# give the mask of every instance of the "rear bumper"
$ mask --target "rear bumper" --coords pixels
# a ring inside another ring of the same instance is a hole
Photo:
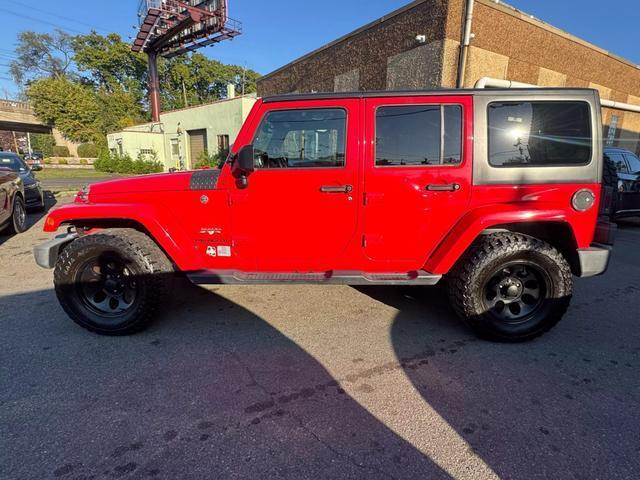
[[[64,246],[77,238],[77,234],[70,233],[66,234],[60,235],[49,241],[37,246],[33,248],[34,257],[36,262],[40,267],[50,269],[54,268],[60,252]]]
[[[580,277],[586,278],[604,274],[608,267],[611,255],[612,247],[608,245],[595,244],[587,249],[578,249],[578,255],[580,263]]]

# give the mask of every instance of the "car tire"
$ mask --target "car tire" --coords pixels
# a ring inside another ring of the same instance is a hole
[[[570,266],[561,253],[546,242],[519,233],[499,233],[483,236],[478,239],[459,261],[452,271],[448,281],[449,295],[453,308],[468,326],[479,336],[488,340],[504,342],[519,342],[531,340],[547,332],[560,321],[570,304],[573,282]]]
[[[25,203],[21,196],[17,195],[14,199],[12,214],[11,219],[9,225],[9,232],[12,234],[17,234],[25,232],[27,229],[27,213]]]
[[[142,331],[154,320],[159,307],[167,297],[167,287],[174,271],[171,262],[155,243],[145,234],[132,229],[112,229],[78,238],[65,247],[59,257],[54,270],[54,282],[56,294],[62,307],[72,320],[82,327],[98,334],[113,336],[129,335]]]

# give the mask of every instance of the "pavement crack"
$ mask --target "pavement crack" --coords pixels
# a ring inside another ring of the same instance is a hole
[[[319,436],[316,432],[303,422],[303,420],[295,414],[289,411],[288,415],[296,421],[301,429],[302,429],[336,456],[344,459],[360,469],[370,470],[379,474],[383,474],[389,478],[395,480],[394,476],[380,468],[372,465],[368,465],[359,462],[352,456],[337,449]]]

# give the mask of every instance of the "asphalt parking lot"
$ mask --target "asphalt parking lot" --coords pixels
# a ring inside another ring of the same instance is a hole
[[[181,283],[174,291],[169,305],[150,330],[128,338],[102,338],[73,325],[60,308],[52,290],[52,273],[35,266],[30,248],[50,236],[41,232],[42,218],[33,217],[31,230],[17,237],[0,236],[0,479],[164,479],[283,478],[287,479],[356,478],[436,479],[440,478],[573,479],[638,479],[640,459],[640,220],[622,223],[611,269],[606,276],[578,281],[570,313],[552,332],[532,343],[516,345],[493,344],[477,340],[454,318],[440,288],[368,288],[299,286],[223,287],[201,288]]]

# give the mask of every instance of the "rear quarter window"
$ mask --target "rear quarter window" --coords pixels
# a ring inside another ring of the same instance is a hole
[[[589,164],[592,158],[593,146],[593,138],[591,128],[591,114],[589,105],[584,102],[502,102],[489,104],[488,115],[489,164],[494,167],[519,167],[576,166]]]

